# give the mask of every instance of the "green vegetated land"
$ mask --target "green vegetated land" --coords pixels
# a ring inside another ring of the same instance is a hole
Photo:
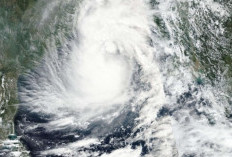
[[[184,51],[185,55],[189,56],[193,64],[194,70],[197,72],[196,81],[199,84],[204,84],[205,81],[213,86],[221,88],[228,93],[225,97],[231,106],[225,106],[225,116],[228,118],[232,118],[232,78],[232,1],[224,0],[214,0],[218,3],[228,12],[223,16],[219,9],[213,12],[210,8],[206,8],[205,7],[206,11],[202,10],[199,2],[184,3],[180,3],[178,7],[181,19],[180,26],[179,28],[183,31],[183,35],[179,38],[180,43],[185,47]],[[194,15],[189,12],[190,8],[196,8]]]
[[[190,58],[190,63],[192,67],[195,78],[196,84],[201,86],[205,84],[210,84],[210,85],[222,88],[223,90],[227,92],[227,96],[225,96],[230,105],[230,106],[225,107],[225,114],[228,118],[232,118],[232,48],[232,1],[228,0],[214,0],[216,3],[221,5],[226,11],[225,15],[221,12],[220,7],[213,11],[209,6],[203,7],[200,0],[194,0],[192,1],[177,1],[176,7],[170,8],[177,13],[173,16],[177,16],[176,21],[169,20],[169,29],[171,29],[174,34],[174,44],[178,45],[183,53]],[[165,22],[162,18],[162,16],[156,15],[154,18],[154,22],[157,24],[159,32],[163,38],[168,40],[170,37],[168,29]],[[151,0],[151,5],[155,8],[159,6],[159,2],[155,0]]]
[[[184,54],[190,57],[191,61],[192,61],[193,69],[196,73],[196,83],[199,85],[204,85],[204,83],[207,83],[218,88],[222,88],[228,94],[225,97],[229,103],[230,106],[225,106],[225,116],[228,118],[232,118],[232,55],[232,1],[224,0],[214,0],[219,4],[226,10],[226,15],[222,15],[219,8],[218,11],[212,11],[209,7],[203,8],[206,10],[203,10],[201,4],[200,6],[200,1],[184,2],[180,2],[178,5],[178,10],[180,18],[179,24],[178,26],[181,31],[182,29],[182,34],[177,35],[177,40],[184,48]],[[194,8],[194,12],[190,12],[191,8]]]
[[[174,36],[175,43],[183,47],[182,52],[187,56],[189,56],[192,62],[193,69],[200,74],[205,75],[206,78],[214,85],[223,78],[225,78],[227,83],[232,87],[232,21],[232,1],[228,0],[213,0],[222,6],[230,15],[225,15],[224,17],[220,14],[220,10],[212,12],[211,8],[203,8],[200,0],[194,0],[196,1],[177,2],[177,6],[172,8],[178,15],[177,21],[169,21],[171,28],[175,35]],[[163,38],[169,39],[170,35],[165,23],[162,18],[158,16],[154,16],[154,21],[157,25],[160,33],[161,33]],[[155,0],[151,0],[151,5],[158,6],[159,2]],[[199,83],[202,82],[198,76],[195,80]],[[229,91],[232,91],[231,87]]]
[[[2,124],[0,122],[0,139],[5,139],[8,134],[12,133],[13,121],[14,116],[17,109],[17,80],[20,73],[25,69],[31,66],[32,62],[32,59],[42,54],[38,53],[34,56],[34,52],[30,52],[30,45],[31,45],[29,32],[27,29],[28,21],[23,17],[28,8],[32,8],[36,0],[1,0],[0,3],[0,49],[0,116]]]

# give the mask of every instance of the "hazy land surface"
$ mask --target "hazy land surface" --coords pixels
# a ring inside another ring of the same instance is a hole
[[[35,65],[40,61],[52,38],[55,36],[56,40],[52,42],[59,48],[62,42],[59,38],[60,32],[64,33],[67,38],[70,38],[70,33],[68,33],[69,27],[65,25],[71,20],[62,13],[73,11],[72,8],[68,8],[68,10],[64,10],[58,6],[56,12],[52,12],[48,17],[50,7],[47,6],[47,3],[55,3],[60,1],[32,0],[1,0],[0,3],[0,65],[0,112],[0,116],[2,119],[2,125],[0,128],[0,139],[4,139],[8,134],[12,132],[12,125],[14,120],[14,116],[17,110],[18,101],[17,92],[17,81],[19,76],[28,70],[32,70]]]

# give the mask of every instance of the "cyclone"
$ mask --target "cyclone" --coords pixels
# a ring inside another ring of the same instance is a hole
[[[38,19],[38,30],[49,22],[49,16],[56,16],[55,11],[59,8],[72,8],[72,11],[67,11],[63,25],[68,25],[72,28],[67,32],[62,29],[58,30],[57,35],[53,35],[46,40],[46,52],[41,60],[36,63],[36,67],[29,70],[18,78],[18,92],[20,104],[15,120],[17,133],[22,136],[22,141],[30,151],[32,156],[93,156],[112,157],[125,156],[170,157],[198,155],[208,156],[217,155],[223,152],[227,155],[231,153],[230,139],[224,137],[232,137],[231,130],[224,135],[220,135],[221,130],[231,128],[226,119],[220,118],[224,112],[218,102],[220,98],[215,95],[217,89],[210,86],[201,86],[195,84],[188,58],[181,53],[182,45],[176,43],[176,27],[178,20],[177,9],[172,9],[179,6],[170,0],[157,3],[144,0],[70,0],[65,2],[57,1],[47,2],[45,10]],[[166,27],[164,31],[159,28],[160,22],[154,23],[161,18]],[[206,1],[203,6],[212,6],[211,11],[216,7],[216,1],[214,7]],[[218,121],[213,126],[207,124],[214,121]],[[61,44],[57,45],[57,38]],[[221,142],[222,138],[228,142]],[[223,16],[227,16],[225,10]],[[46,29],[53,29],[51,26]]]

